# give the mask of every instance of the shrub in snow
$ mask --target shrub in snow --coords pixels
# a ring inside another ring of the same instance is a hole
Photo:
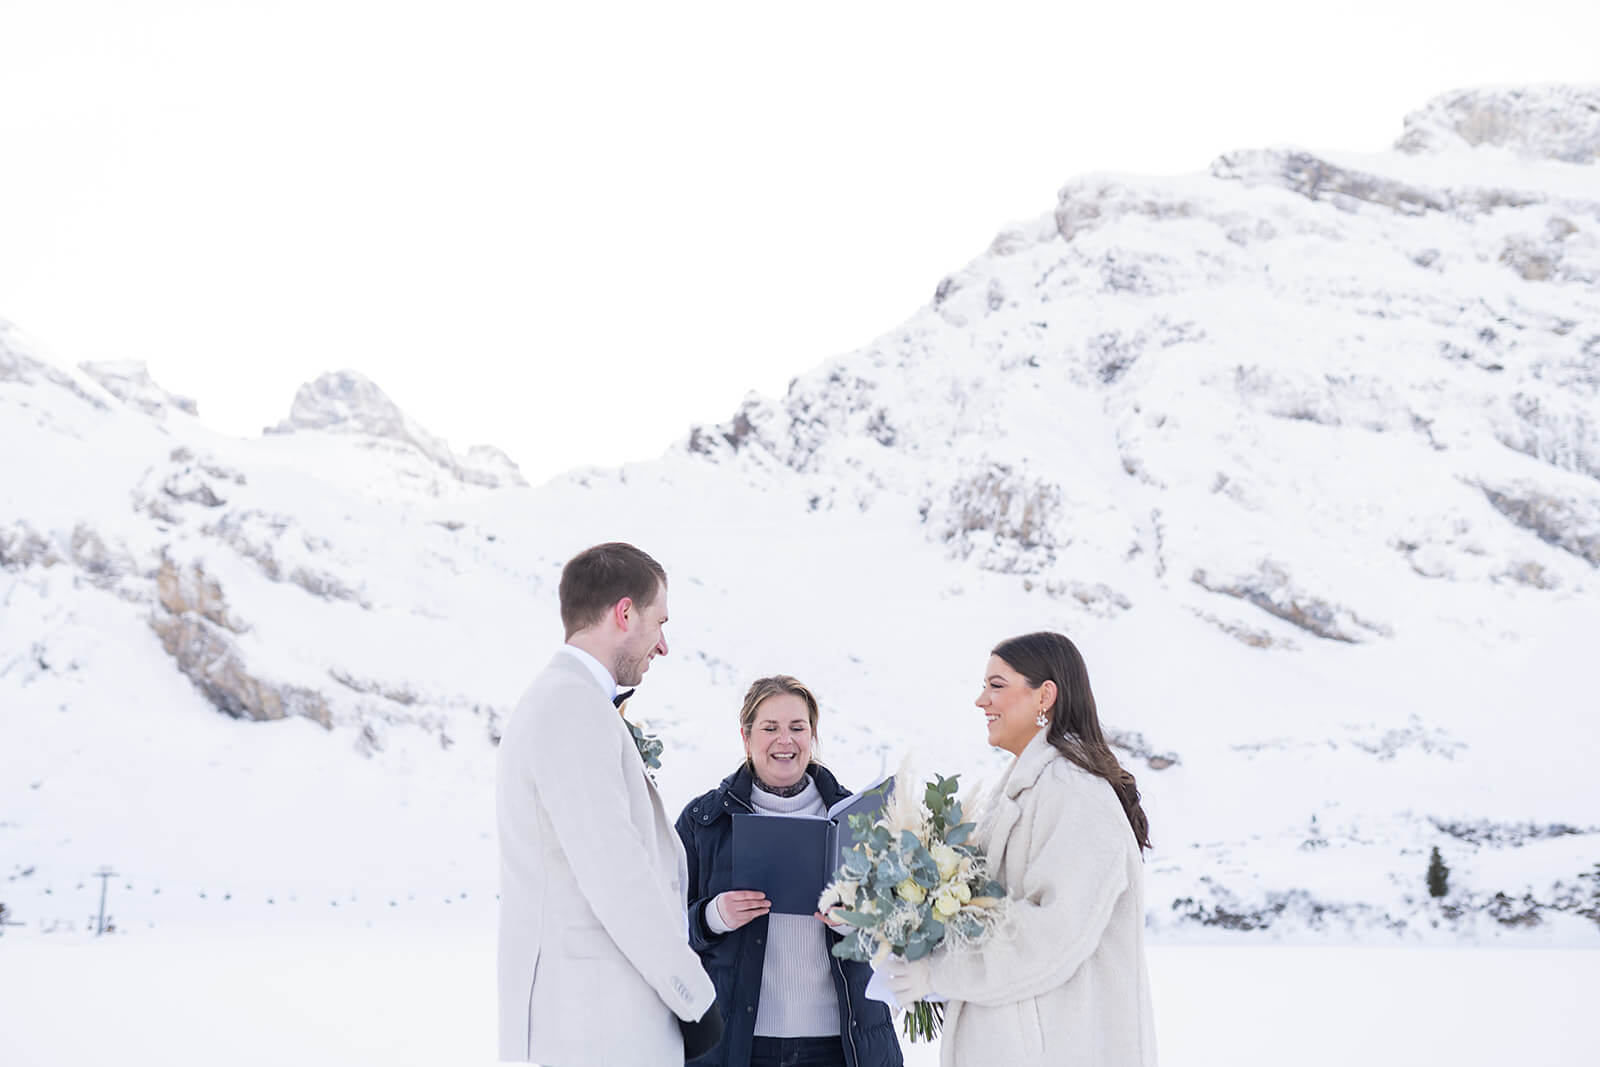
[[[1430,897],[1441,898],[1448,894],[1448,879],[1449,869],[1445,864],[1436,845],[1432,850],[1426,877]]]

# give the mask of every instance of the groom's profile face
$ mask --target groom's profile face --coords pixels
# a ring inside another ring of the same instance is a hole
[[[619,687],[631,687],[639,685],[654,656],[667,654],[667,644],[663,631],[668,617],[666,587],[658,584],[656,596],[649,603],[642,605],[635,600],[629,610],[630,631],[620,653],[616,680]]]

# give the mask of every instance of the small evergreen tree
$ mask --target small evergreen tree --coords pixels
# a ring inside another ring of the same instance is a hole
[[[1447,895],[1449,869],[1445,864],[1436,845],[1432,850],[1426,876],[1428,889],[1430,896],[1436,898],[1441,898]]]

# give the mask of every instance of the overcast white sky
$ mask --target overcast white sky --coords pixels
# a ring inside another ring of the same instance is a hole
[[[780,394],[790,377],[895,327],[1008,222],[1049,212],[1064,181],[1091,170],[1154,174],[1199,170],[1228,149],[1290,142],[1313,148],[1382,149],[1399,133],[1403,116],[1440,91],[1476,84],[1600,80],[1600,5],[1563,2],[1130,3],[765,3],[301,2],[0,0],[0,311],[58,360],[143,359],[167,388],[196,397],[204,420],[227,433],[252,434],[286,414],[297,385],[328,369],[357,368],[458,449],[484,441],[506,449],[534,482],[573,465],[654,457],[695,423],[726,419],[747,390]]]

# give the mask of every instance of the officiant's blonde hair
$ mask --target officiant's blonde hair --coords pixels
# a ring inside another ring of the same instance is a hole
[[[785,674],[756,679],[747,690],[740,713],[740,731],[747,740],[751,736],[758,707],[770,697],[786,694],[800,696],[807,708],[812,737],[812,748],[811,763],[821,763],[816,757],[819,706],[816,698],[810,689],[794,677]],[[747,767],[753,768],[747,754],[745,762]]]

